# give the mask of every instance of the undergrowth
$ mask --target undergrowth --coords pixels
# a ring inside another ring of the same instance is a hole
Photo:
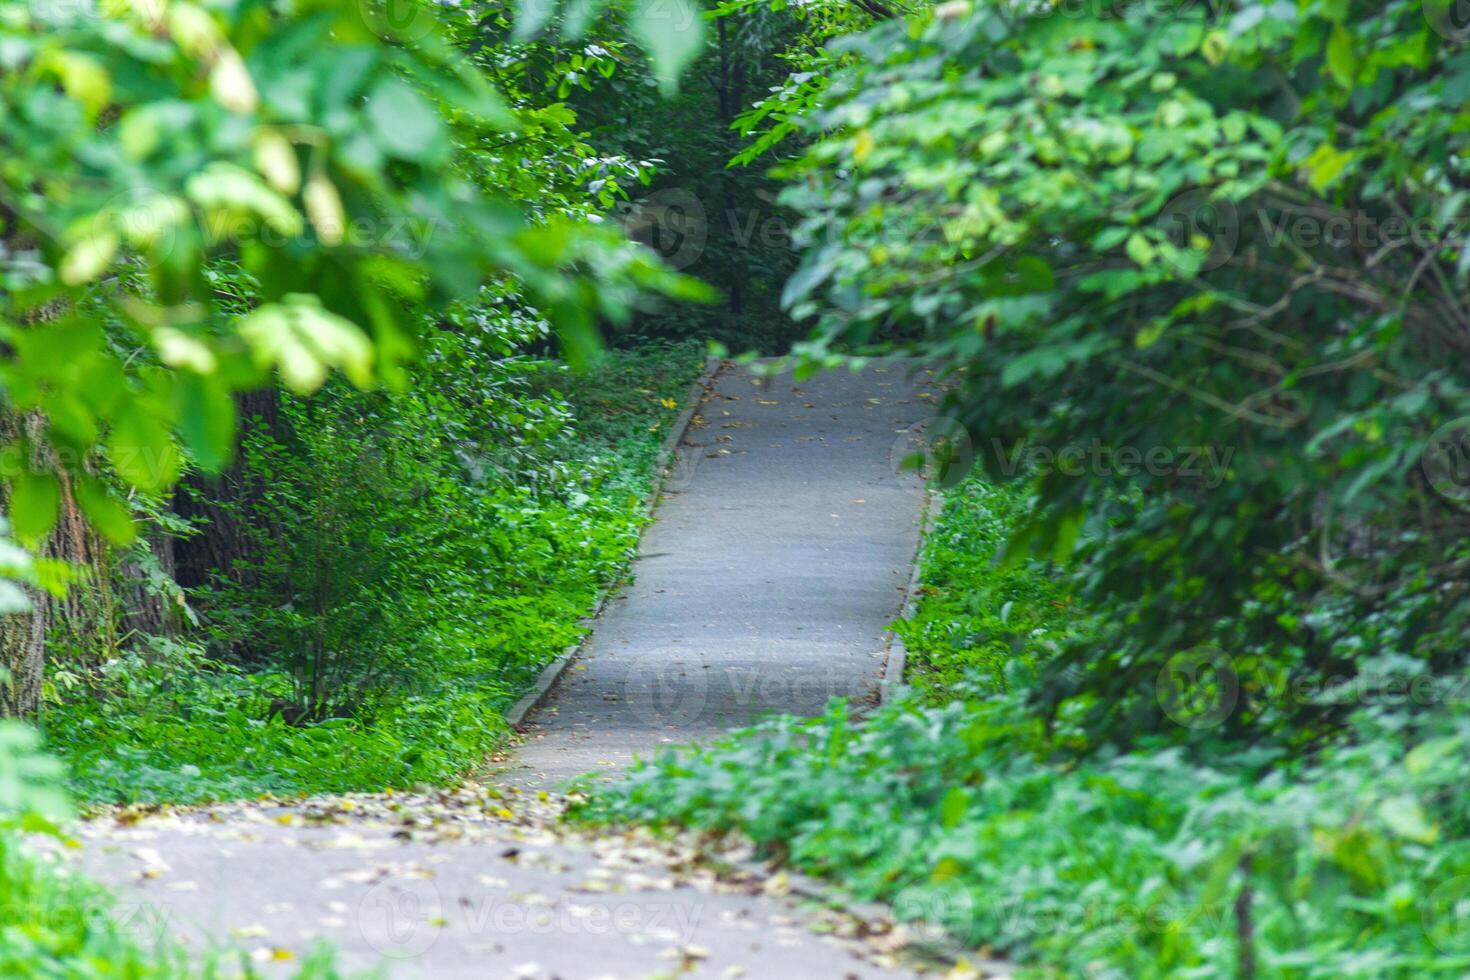
[[[935,524],[923,543],[920,561],[920,601],[913,616],[894,625],[908,650],[907,679],[935,704],[951,700],[956,686],[965,681],[991,691],[1006,691],[1006,667],[1019,659],[1033,666],[1056,648],[1056,643],[1085,629],[1085,621],[1060,578],[1051,573],[1045,562],[1033,558],[1002,565],[994,560],[1027,505],[1027,489],[1020,483],[997,485],[972,478],[947,491]]]
[[[246,470],[262,482],[244,558],[193,597],[205,629],[180,638],[137,637],[94,668],[53,674],[44,726],[49,742],[70,767],[72,790],[86,802],[199,801],[270,794],[284,796],[449,782],[484,760],[508,734],[503,714],[546,664],[581,633],[580,621],[619,574],[640,533],[656,454],[703,359],[696,346],[609,353],[595,369],[580,376],[553,362],[504,357],[497,375],[454,370],[453,347],[430,354],[438,385],[419,385],[383,410],[359,392],[283,406],[292,442],[258,431],[245,441]]]

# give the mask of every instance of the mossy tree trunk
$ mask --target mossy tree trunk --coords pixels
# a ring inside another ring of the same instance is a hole
[[[29,612],[0,616],[0,662],[9,676],[7,682],[0,685],[0,715],[17,716],[32,715],[39,711],[48,639],[58,625],[81,630],[88,621],[88,598],[83,587],[72,588],[61,598],[30,586],[24,587],[33,607]],[[62,488],[60,512],[56,526],[37,551],[38,557],[60,560],[85,569],[95,569],[102,550],[78,508],[64,473],[60,473]],[[35,464],[59,471],[45,446],[45,419],[38,413],[19,414],[0,409],[0,443],[10,443],[24,435],[39,457]],[[8,511],[8,491],[0,486],[0,498]]]

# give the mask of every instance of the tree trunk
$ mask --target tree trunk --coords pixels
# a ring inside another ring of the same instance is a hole
[[[87,599],[84,588],[74,586],[64,597],[57,597],[26,585],[25,590],[32,603],[32,611],[0,617],[0,663],[9,675],[8,682],[0,685],[0,716],[30,716],[39,711],[48,637],[58,624],[82,635],[88,630]],[[60,514],[57,524],[38,550],[38,557],[57,559],[96,570],[100,547],[77,507],[67,477],[44,442],[45,420],[39,413],[29,412],[22,415],[0,408],[0,443],[14,442],[23,433],[36,452],[35,465],[57,471],[62,485]],[[0,497],[8,511],[8,488],[0,487]]]
[[[209,584],[213,575],[220,574],[234,581],[249,585],[250,575],[237,566],[237,561],[249,555],[248,537],[243,526],[255,496],[242,464],[239,449],[240,434],[249,426],[258,426],[277,436],[283,435],[278,392],[273,387],[236,394],[236,407],[240,425],[237,434],[235,460],[228,469],[212,477],[193,472],[186,477],[174,503],[174,512],[194,522],[199,533],[175,542],[173,554],[177,581],[188,589]]]

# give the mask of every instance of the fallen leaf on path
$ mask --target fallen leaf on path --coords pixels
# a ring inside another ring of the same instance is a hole
[[[265,926],[258,924],[252,924],[252,925],[233,927],[229,930],[231,935],[238,939],[259,938],[269,935],[269,931]]]

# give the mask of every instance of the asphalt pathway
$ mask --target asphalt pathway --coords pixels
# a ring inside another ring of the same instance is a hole
[[[573,775],[600,770],[616,772],[634,758],[744,725],[766,713],[818,714],[833,696],[866,703],[876,699],[887,656],[882,634],[901,609],[922,519],[922,484],[899,463],[911,451],[910,430],[933,412],[927,376],[906,362],[823,374],[796,383],[789,374],[767,379],[747,368],[722,371],[693,420],[653,523],[645,534],[630,586],[608,603],[585,648],[529,723],[528,739],[504,777],[527,788],[552,788]]]
[[[784,875],[755,872],[739,851],[709,856],[707,844],[656,838],[645,832],[578,831],[557,820],[559,799],[543,791],[582,771],[613,771],[634,757],[741,725],[767,711],[818,713],[832,695],[874,701],[884,668],[883,628],[900,609],[919,530],[922,488],[894,464],[908,452],[913,424],[932,414],[926,378],[908,365],[894,364],[855,374],[833,372],[798,383],[729,366],[718,378],[694,419],[636,563],[633,583],[607,605],[590,642],[531,721],[531,732],[506,772],[451,790],[320,798],[289,806],[255,802],[179,811],[117,810],[86,822],[60,860],[113,887],[122,901],[115,913],[143,940],[166,933],[197,949],[221,946],[268,976],[291,976],[318,942],[331,943],[346,970],[382,969],[388,978],[553,978],[740,977],[810,980],[912,976],[923,970],[901,952],[911,938],[901,925],[797,902]]]

